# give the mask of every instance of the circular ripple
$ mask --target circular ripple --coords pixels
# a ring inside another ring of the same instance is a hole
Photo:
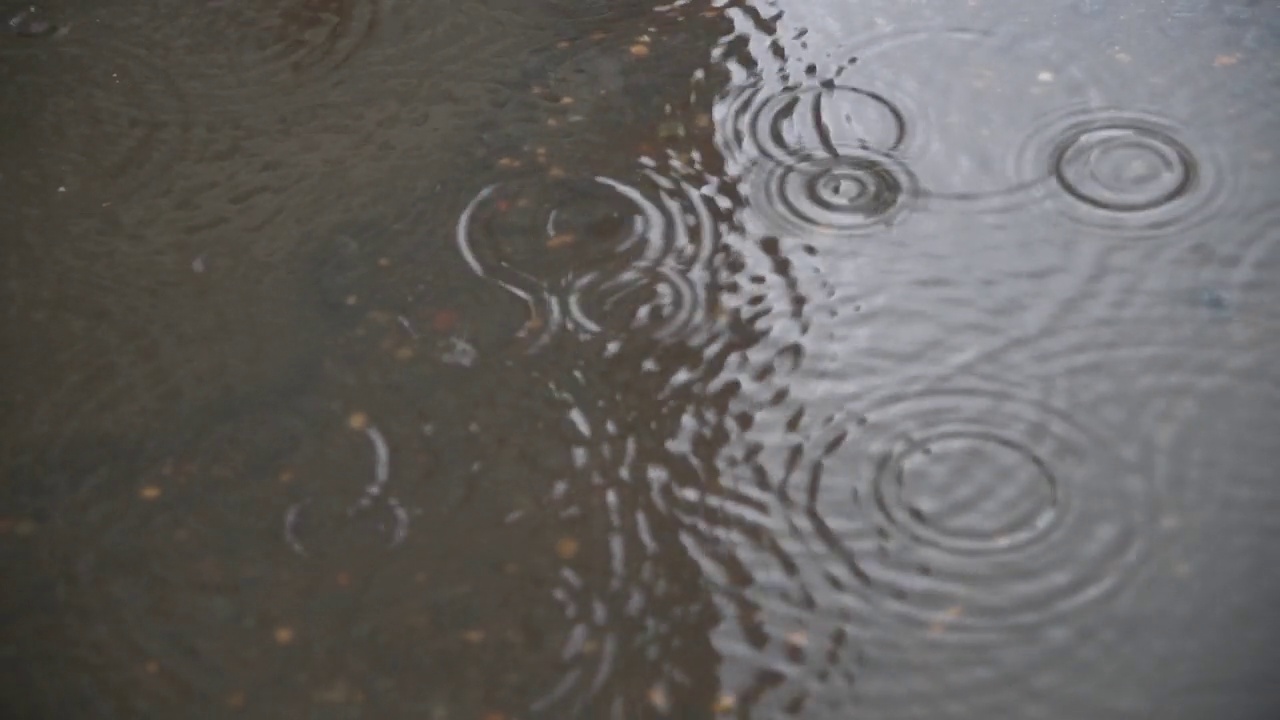
[[[1024,147],[1022,165],[1030,173],[1049,171],[1062,195],[1055,204],[1072,219],[1097,228],[1130,234],[1183,229],[1213,218],[1227,195],[1224,176],[1216,166],[1214,157],[1191,150],[1178,127],[1157,117],[1117,110],[1073,112],[1055,119],[1031,137],[1030,143]]]
[[[1049,173],[1043,169],[1029,173],[1017,165],[1016,145],[1008,140],[1025,136],[1067,105],[1092,104],[1098,89],[1097,83],[1081,77],[1074,71],[1070,53],[1054,46],[1051,36],[1028,43],[1026,34],[1008,36],[979,30],[930,29],[904,31],[855,43],[856,62],[843,74],[846,81],[889,99],[912,112],[903,114],[914,140],[900,154],[920,179],[921,193],[928,198],[982,211],[1010,210],[1036,200],[1032,190],[1048,181]]]
[[[649,336],[664,340],[675,338],[686,332],[697,322],[708,302],[704,285],[698,285],[690,275],[670,266],[665,265],[652,268],[634,269],[607,279],[589,277],[571,287],[568,294],[568,314],[579,331],[593,336],[613,331],[625,333],[643,331]]]
[[[749,85],[733,91],[719,110],[717,144],[732,170],[740,172],[760,158],[783,163],[815,155],[839,157],[843,148],[888,152],[902,148],[908,140],[906,113],[885,97],[872,91],[851,86],[828,84],[816,86],[789,86],[774,90],[760,85]]]
[[[915,179],[908,169],[891,156],[870,151],[855,152],[848,150],[837,156],[813,156],[798,158],[789,164],[758,167],[748,178],[748,183],[755,182],[765,202],[756,209],[770,232],[787,236],[808,236],[814,233],[845,235],[871,231],[893,223],[906,209],[906,201],[914,193]]]
[[[410,512],[389,490],[391,471],[391,452],[385,437],[377,427],[369,425],[358,430],[369,442],[372,452],[372,469],[364,476],[371,479],[357,496],[352,487],[341,495],[313,493],[293,503],[286,509],[283,519],[283,538],[292,550],[302,557],[332,554],[340,549],[349,552],[351,547],[380,546],[385,549],[395,548],[405,540],[410,528]],[[324,466],[331,472],[351,465],[350,458],[341,456],[324,457]],[[307,484],[314,484],[319,473],[311,469]],[[327,453],[333,453],[336,447],[329,445],[321,449]]]
[[[651,326],[659,336],[670,336],[696,318],[706,300],[694,281],[712,253],[716,236],[709,210],[694,189],[648,172],[629,184],[603,177],[556,180],[531,179],[501,183],[485,188],[464,210],[457,224],[456,243],[467,264],[479,275],[494,282],[527,303],[530,315],[524,331],[538,347],[567,325],[579,333],[632,332],[639,326]]]
[[[966,389],[894,395],[852,406],[817,424],[805,418],[819,405],[789,404],[752,413],[737,460],[722,459],[717,489],[698,492],[700,560],[721,594],[723,623],[716,642],[726,660],[725,683],[754,710],[781,715],[791,708],[836,715],[855,703],[948,717],[971,716],[955,710],[954,697],[1006,705],[1024,693],[1066,692],[1076,673],[1108,666],[1112,649],[1103,630],[1116,600],[1131,598],[1147,559],[1150,493],[1120,453],[1065,412],[974,380]]]
[[[955,389],[903,394],[866,405],[860,403],[830,420],[816,445],[823,448],[807,486],[805,511],[814,534],[864,587],[872,616],[923,630],[942,627],[951,639],[981,639],[1058,622],[1118,593],[1142,558],[1147,541],[1149,490],[1121,455],[1067,414],[1018,395],[986,389]]]
[[[899,456],[885,463],[877,477],[875,500],[882,513],[918,541],[942,549],[970,554],[999,553],[1036,542],[1055,523],[1059,501],[1059,481],[1041,458],[1014,440],[989,431],[960,429],[913,439]],[[957,476],[972,480],[962,485],[955,482]]]
[[[106,29],[89,37],[72,35],[29,57],[40,60],[39,71],[16,75],[5,91],[6,104],[24,111],[16,120],[22,128],[24,146],[38,149],[38,157],[24,169],[7,177],[49,194],[62,188],[69,193],[87,189],[118,203],[166,180],[169,168],[187,156],[191,114],[184,91],[165,68],[165,58],[136,43],[109,40],[116,34]]]
[[[1095,126],[1077,129],[1054,152],[1054,174],[1063,189],[1081,201],[1109,211],[1122,212],[1138,212],[1152,209],[1176,200],[1195,187],[1197,176],[1195,162],[1189,150],[1174,138],[1156,129],[1101,123]]]

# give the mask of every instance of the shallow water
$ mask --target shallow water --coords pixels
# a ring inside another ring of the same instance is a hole
[[[1280,534],[1280,290],[1280,165],[1280,5],[1248,1],[686,2],[664,7],[641,0],[220,0],[62,1],[0,7],[0,216],[4,314],[0,412],[3,716],[19,718],[979,718],[1272,718],[1280,711],[1274,553]]]

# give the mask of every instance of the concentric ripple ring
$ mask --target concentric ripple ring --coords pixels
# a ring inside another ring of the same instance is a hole
[[[1033,134],[1021,152],[1021,162],[1025,173],[1048,173],[1054,182],[1050,191],[1059,197],[1051,198],[1059,210],[1074,220],[1096,228],[1133,235],[1189,228],[1215,216],[1222,203],[1232,196],[1228,189],[1229,174],[1221,171],[1214,157],[1188,140],[1180,127],[1161,117],[1124,110],[1083,110],[1056,117]]]
[[[759,183],[761,192],[766,201],[758,210],[769,230],[777,234],[800,235],[815,233],[848,235],[869,231],[891,224],[907,209],[906,200],[912,196],[916,185],[914,175],[890,154],[864,150],[844,149],[836,156],[810,155],[788,163],[759,167],[748,179]]]
[[[868,404],[854,403],[847,412],[831,418],[813,440],[814,469],[807,484],[805,511],[813,533],[850,571],[849,587],[862,586],[867,605],[858,611],[924,630],[945,620],[949,638],[968,641],[999,637],[1013,629],[1066,621],[1067,617],[1121,593],[1149,543],[1151,489],[1123,454],[1068,414],[1034,398],[983,386],[900,393]]]

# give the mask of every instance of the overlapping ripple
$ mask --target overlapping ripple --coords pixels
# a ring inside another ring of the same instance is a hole
[[[841,74],[842,82],[853,84],[900,107],[911,142],[902,149],[900,158],[916,172],[923,196],[947,206],[989,212],[1013,210],[1036,200],[1031,190],[1048,182],[1051,174],[1047,168],[1028,172],[1018,164],[1018,138],[1026,137],[1066,107],[1097,105],[1097,83],[1075,72],[1068,53],[1047,35],[1029,43],[1025,37],[977,30],[937,28],[905,30],[853,42],[848,46],[856,61]]]
[[[825,83],[771,88],[764,82],[747,85],[726,97],[719,108],[717,147],[725,157],[729,171],[742,176],[751,212],[746,222],[758,221],[761,234],[793,237],[820,234],[848,235],[872,231],[893,223],[919,193],[914,175],[898,155],[908,138],[905,113],[884,96],[854,86]]]
[[[457,247],[472,270],[516,296],[528,306],[528,318],[522,332],[536,349],[562,330],[585,335],[644,332],[656,337],[672,337],[690,328],[706,311],[705,266],[715,247],[718,229],[706,200],[691,186],[645,170],[628,183],[605,177],[515,180],[492,185],[481,191],[461,213],[456,230]]]
[[[821,402],[754,403],[756,410],[720,462],[725,480],[701,499],[699,559],[720,592],[722,614],[737,621],[720,629],[732,690],[753,697],[753,710],[782,714],[789,708],[837,712],[867,701],[903,711],[962,716],[947,698],[1000,705],[1031,691],[1060,693],[1071,671],[1110,662],[1113,638],[1099,631],[1098,618],[1124,609],[1140,585],[1152,557],[1159,492],[1135,462],[1132,448],[1112,445],[1109,417],[1061,409],[1044,385],[1023,387],[967,374],[936,383],[899,383],[889,388],[846,396],[840,409],[823,418]],[[946,666],[947,687],[926,680]],[[878,674],[898,669],[896,685]]]
[[[798,156],[819,153],[838,158],[842,149],[861,148],[887,152],[902,149],[914,135],[908,132],[908,112],[883,95],[854,86],[832,82],[809,85],[787,85],[774,89],[761,81],[732,89],[717,108],[717,145],[730,168],[740,171],[760,157],[783,163]]]

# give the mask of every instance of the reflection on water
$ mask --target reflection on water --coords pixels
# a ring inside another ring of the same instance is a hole
[[[72,1],[4,7],[0,52],[0,225],[11,230],[3,249],[4,373],[0,552],[7,562],[1,704],[5,717],[752,718],[1262,718],[1274,715],[1276,585],[1266,549],[1280,539],[1273,434],[1280,408],[1276,139],[1276,9],[1263,3],[971,3],[709,2],[288,0],[145,3],[129,9]]]

